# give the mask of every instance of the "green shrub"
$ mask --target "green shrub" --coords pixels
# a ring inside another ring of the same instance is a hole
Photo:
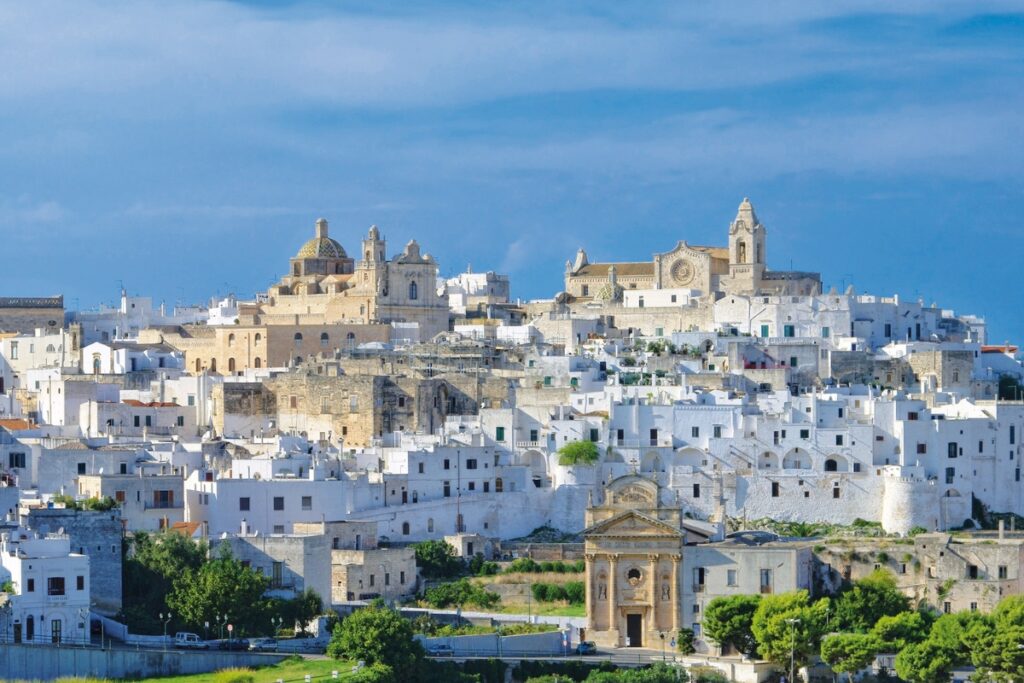
[[[581,581],[572,581],[565,584],[564,586],[567,600],[570,604],[585,604],[585,584]]]
[[[428,589],[425,594],[424,599],[432,606],[436,608],[443,608],[454,606],[475,605],[482,608],[493,607],[501,599],[498,594],[487,591],[466,579],[461,579],[454,582],[447,583]]]
[[[214,679],[215,683],[254,683],[255,678],[253,670],[242,668],[232,668],[219,671],[215,674]]]
[[[595,443],[587,440],[585,441],[575,441],[567,443],[558,450],[559,460],[559,465],[565,466],[578,465],[591,465],[597,462],[599,458],[599,452]]]

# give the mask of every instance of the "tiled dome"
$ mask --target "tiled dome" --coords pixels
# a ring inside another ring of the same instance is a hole
[[[340,243],[328,237],[316,237],[306,242],[300,249],[297,254],[297,258],[346,258],[346,253]]]

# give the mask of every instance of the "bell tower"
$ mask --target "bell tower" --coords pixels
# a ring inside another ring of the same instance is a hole
[[[739,206],[737,214],[729,229],[729,290],[734,293],[748,294],[756,292],[760,287],[765,269],[766,247],[766,230],[757,217],[753,207],[748,198],[744,198]]]

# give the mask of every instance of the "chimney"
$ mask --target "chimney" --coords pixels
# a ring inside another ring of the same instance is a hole
[[[240,529],[240,535],[245,537],[248,533],[248,526],[247,522],[244,517],[241,522]]]
[[[998,538],[1001,542],[1005,537],[1005,521],[1002,519],[998,519]]]

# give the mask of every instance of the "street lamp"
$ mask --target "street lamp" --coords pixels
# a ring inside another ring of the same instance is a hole
[[[207,619],[205,622],[204,620],[204,638],[205,640],[209,640],[209,633],[208,635],[210,623]]]
[[[795,626],[802,621],[798,618],[790,618],[785,620],[791,627],[791,660],[790,683],[795,682]]]
[[[281,629],[283,622],[283,617],[277,616],[270,619],[272,626],[272,637],[276,638],[280,629]]]
[[[220,640],[224,641],[223,640],[223,634],[224,628],[228,621],[228,617],[225,613],[224,615],[216,615],[215,620],[219,627],[220,633]]]
[[[666,635],[664,631],[659,631],[659,635],[661,642],[662,651],[663,659],[663,664],[666,663],[666,653],[665,649]]]
[[[166,616],[162,613],[158,614],[162,622],[163,620],[164,634],[164,650],[166,653],[168,644],[167,641],[168,636],[167,631],[168,625],[172,618],[172,613],[168,612]]]

